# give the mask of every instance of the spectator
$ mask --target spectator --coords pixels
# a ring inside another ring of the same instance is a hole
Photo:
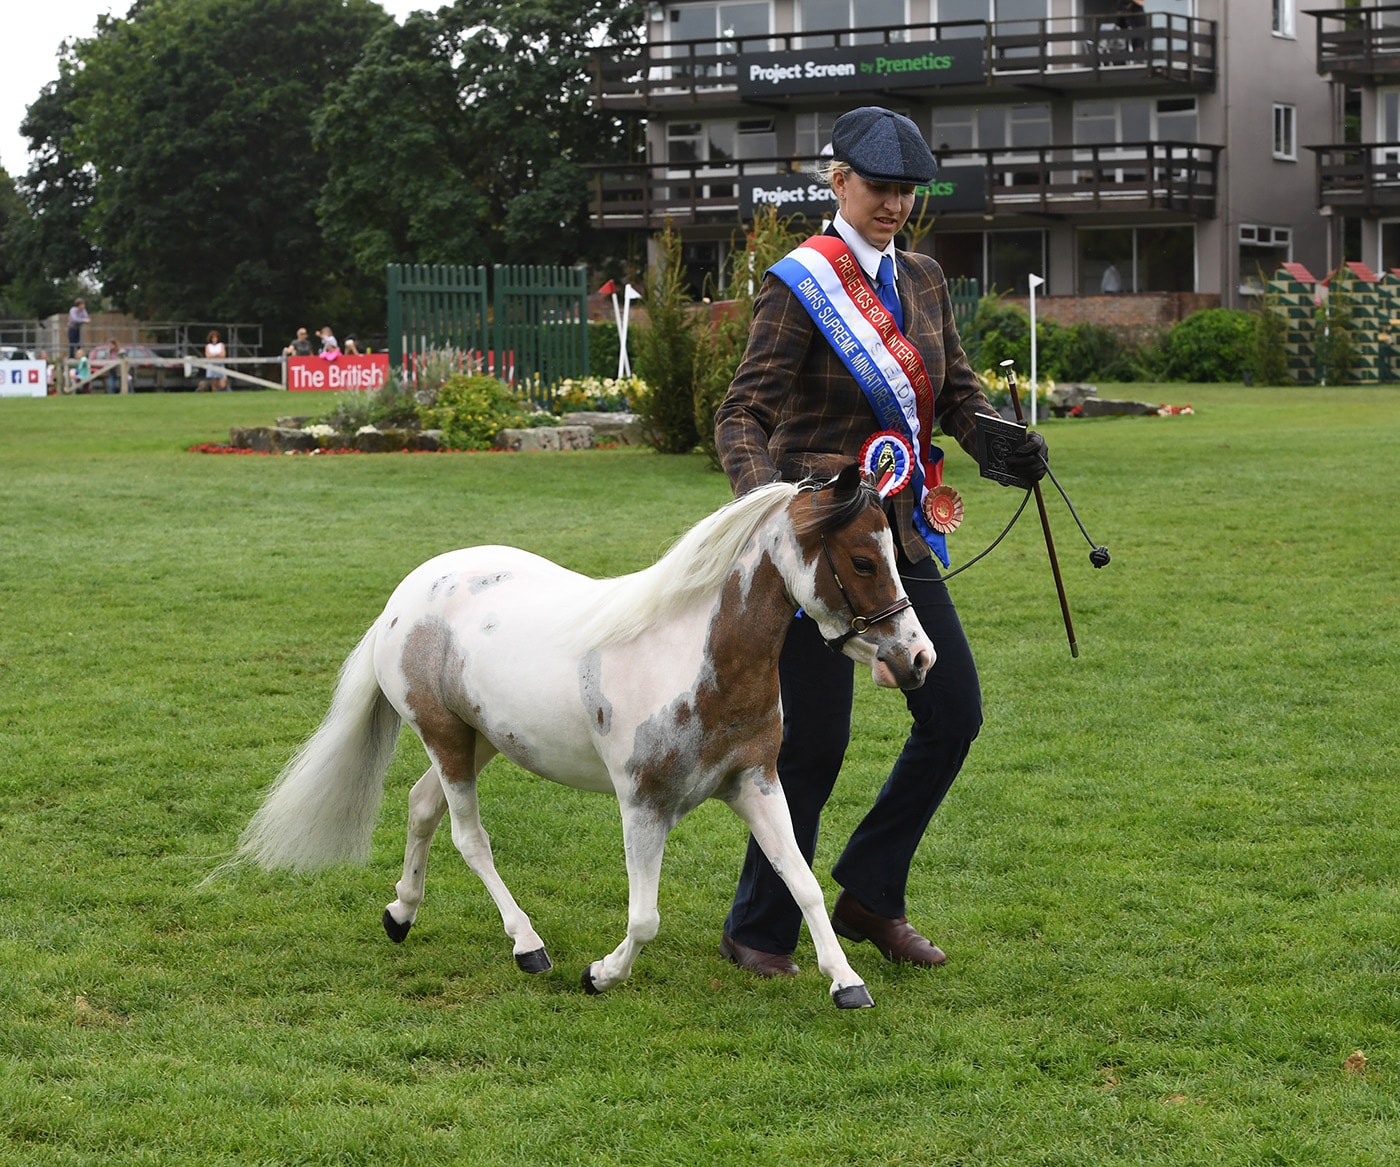
[[[229,384],[223,364],[212,363],[207,366],[206,371],[211,391],[225,391],[229,389]],[[217,330],[211,330],[208,334],[205,349],[205,357],[212,360],[220,360],[226,357],[226,348]]]
[[[116,394],[121,392],[121,352],[117,340],[110,338],[105,347],[104,356],[112,362],[107,367],[107,394]]]
[[[342,350],[343,354],[348,356],[359,355],[361,354],[354,336],[348,337]]]
[[[1142,31],[1147,26],[1147,18],[1142,0],[1119,0],[1117,10],[1119,15],[1117,22],[1119,28],[1127,31],[1129,35],[1129,44],[1134,53],[1140,53],[1146,44]]]
[[[79,296],[74,302],[68,313],[67,337],[69,350],[68,355],[70,359],[74,358],[77,352],[77,348],[81,341],[82,326],[88,322],[90,318],[85,306],[85,300]]]
[[[69,392],[82,393],[91,393],[90,379],[92,371],[89,359],[84,350],[76,349],[76,364],[71,371],[72,385]]]
[[[296,336],[283,350],[283,356],[311,356],[315,351],[311,340],[305,327],[299,327]]]
[[[325,325],[318,333],[321,339],[321,355],[329,360],[337,359],[340,354],[339,344],[330,327]]]

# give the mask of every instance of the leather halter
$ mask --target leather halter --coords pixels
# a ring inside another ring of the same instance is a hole
[[[829,649],[839,652],[850,639],[866,632],[870,627],[911,607],[911,601],[907,596],[901,597],[881,611],[867,615],[857,614],[837,570],[824,534],[820,538],[825,559],[848,610],[851,614],[848,630],[837,638],[822,638]]]

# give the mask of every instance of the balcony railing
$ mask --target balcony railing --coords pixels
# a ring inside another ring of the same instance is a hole
[[[1017,149],[941,151],[940,172],[925,210],[934,215],[1092,217],[1114,212],[1174,214],[1201,219],[1214,217],[1220,145],[1160,141]],[[659,229],[669,220],[677,225],[741,223],[751,215],[754,201],[772,202],[783,213],[814,217],[824,212],[806,196],[821,185],[813,174],[819,159],[809,156],[702,163],[661,163],[600,167],[593,174],[592,220],[595,227]],[[753,188],[761,183],[765,191],[756,197]]]
[[[1307,13],[1318,21],[1317,46],[1317,72],[1340,78],[1371,79],[1400,75],[1400,3],[1325,11],[1314,10]]]
[[[1317,155],[1317,205],[1368,211],[1393,211],[1400,206],[1400,143],[1361,143],[1307,147]]]
[[[814,91],[823,96],[856,91],[935,90],[954,85],[995,87],[1033,82],[1066,88],[1089,87],[1106,81],[1208,90],[1214,87],[1217,67],[1215,21],[1154,12],[1142,28],[1122,28],[1115,17],[1080,17],[998,22],[970,21],[891,26],[830,32],[776,33],[742,37],[666,41],[625,48],[604,47],[594,52],[594,100],[611,107],[650,110],[668,105],[731,100],[745,96],[743,84],[755,63],[778,54],[817,53],[858,62],[880,52],[880,46],[904,52],[927,45],[932,52],[957,54],[960,67],[945,81],[919,69],[877,73],[874,68],[834,74]],[[776,83],[764,89],[762,101],[814,94],[812,85]]]

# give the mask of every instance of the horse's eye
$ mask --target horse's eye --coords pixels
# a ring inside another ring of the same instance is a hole
[[[857,556],[852,559],[852,566],[858,574],[864,576],[872,576],[876,574],[876,563],[871,559],[861,556]]]

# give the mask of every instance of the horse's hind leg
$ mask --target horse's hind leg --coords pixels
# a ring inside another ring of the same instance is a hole
[[[480,878],[500,912],[505,932],[513,941],[513,951],[518,967],[529,974],[548,971],[552,965],[542,940],[535,931],[528,916],[519,907],[495,868],[488,835],[480,821],[476,776],[444,782],[442,788],[451,817],[453,842],[472,871]],[[473,771],[477,774],[495,752],[484,739],[478,739],[479,745]]]
[[[864,983],[849,965],[828,917],[820,885],[797,845],[788,808],[776,778],[772,776],[744,779],[729,805],[746,823],[769,862],[787,886],[803,915],[815,945],[819,969],[832,979],[830,994],[840,1008],[868,1007],[874,1004]]]
[[[395,943],[402,942],[408,934],[424,896],[424,884],[430,843],[448,805],[436,765],[429,767],[410,792],[406,848],[402,875],[395,888],[398,898],[384,909],[383,924],[388,935]]]
[[[629,976],[636,958],[646,943],[653,939],[659,930],[659,913],[657,907],[659,877],[666,840],[672,824],[650,809],[624,804],[622,808],[624,847],[629,884],[628,930],[623,942],[610,954],[586,968],[582,976],[583,987],[590,993],[600,993],[612,987]]]

